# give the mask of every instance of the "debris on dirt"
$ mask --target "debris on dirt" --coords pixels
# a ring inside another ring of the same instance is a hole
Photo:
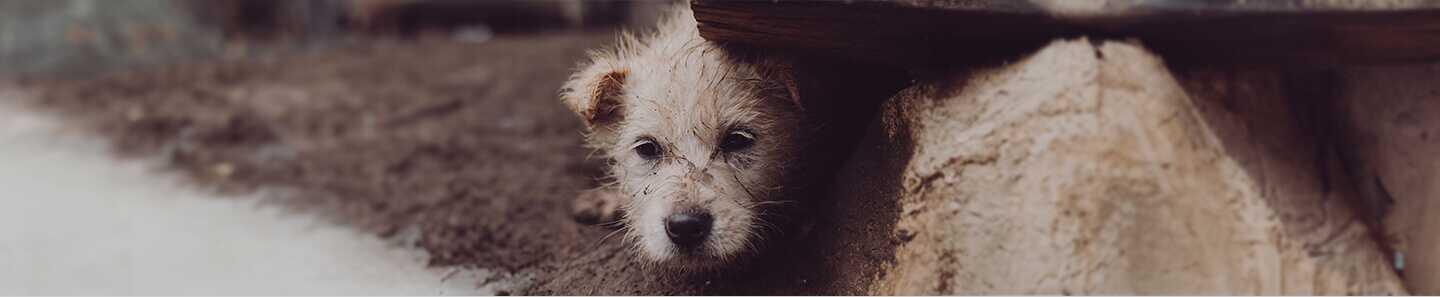
[[[555,94],[572,67],[587,50],[612,40],[613,31],[500,38],[480,45],[424,40],[411,45],[377,42],[285,57],[200,63],[122,73],[81,81],[37,80],[27,84],[39,94],[39,104],[88,121],[114,139],[117,153],[168,156],[172,166],[222,191],[245,192],[274,187],[292,193],[272,200],[380,234],[419,225],[418,245],[431,252],[433,265],[498,267],[505,270],[546,273],[541,267],[558,265],[589,247],[609,230],[576,225],[566,211],[574,195],[592,184],[599,166],[580,145],[579,123],[559,104]]]
[[[440,38],[401,43],[379,40],[308,52],[206,62],[119,73],[83,80],[32,80],[24,86],[39,94],[38,104],[88,122],[101,133],[111,137],[119,154],[166,157],[173,167],[220,191],[237,193],[261,190],[283,194],[271,200],[382,236],[401,236],[401,230],[418,230],[410,242],[428,251],[433,266],[479,267],[534,281],[513,289],[526,294],[861,294],[887,257],[887,248],[847,243],[840,235],[862,230],[889,237],[884,224],[856,227],[830,222],[835,228],[813,231],[815,240],[775,254],[751,270],[693,280],[646,268],[631,253],[623,236],[611,236],[617,230],[575,223],[568,210],[576,195],[597,185],[603,162],[582,146],[581,123],[559,102],[557,91],[586,51],[614,40],[615,31],[500,36],[480,44]],[[829,250],[837,250],[855,260],[829,261]]]

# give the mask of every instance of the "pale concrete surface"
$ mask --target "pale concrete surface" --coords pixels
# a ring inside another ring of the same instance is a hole
[[[476,281],[491,276],[485,271],[453,271],[425,267],[425,253],[299,214],[256,203],[255,197],[214,197],[155,170],[155,161],[118,160],[106,153],[103,141],[63,127],[52,116],[20,111],[0,88],[0,295],[57,294],[235,294],[420,295],[491,294],[502,289],[500,283],[477,289]]]

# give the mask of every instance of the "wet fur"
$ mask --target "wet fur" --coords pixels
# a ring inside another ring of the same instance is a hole
[[[759,51],[731,45],[721,45],[702,40],[690,10],[683,7],[673,13],[655,32],[641,35],[623,34],[617,47],[593,53],[564,86],[561,100],[587,123],[587,144],[611,162],[606,184],[581,197],[606,197],[619,206],[621,231],[648,266],[685,272],[732,270],[776,247],[804,248],[808,230],[824,207],[825,188],[864,131],[882,101],[909,83],[910,79],[902,70],[808,54],[792,54],[771,50]],[[688,206],[706,207],[716,215],[716,241],[707,243],[704,255],[682,255],[668,248],[661,218],[669,211]],[[756,134],[755,146],[738,154],[716,154],[715,148],[722,134],[736,126]],[[638,159],[631,145],[642,136],[656,137],[672,155],[655,163]],[[608,205],[589,201],[577,205]]]
[[[624,237],[652,264],[685,270],[722,266],[758,251],[766,238],[781,230],[775,221],[787,217],[779,214],[784,205],[795,204],[794,195],[786,191],[789,185],[804,184],[792,178],[813,128],[805,118],[793,67],[783,58],[754,54],[713,44],[700,38],[689,9],[679,9],[654,33],[640,37],[626,33],[614,49],[592,53],[591,59],[566,84],[561,98],[588,126],[587,143],[610,161],[609,183],[597,191],[607,191],[622,201]],[[712,235],[697,254],[683,254],[667,240],[662,220],[672,212],[691,207],[707,208],[716,218]],[[736,129],[756,135],[753,147],[728,154],[716,149],[723,137]],[[639,157],[631,148],[641,139],[653,139],[663,148],[664,156],[655,161]]]

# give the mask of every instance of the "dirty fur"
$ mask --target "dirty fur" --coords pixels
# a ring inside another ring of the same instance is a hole
[[[654,32],[645,35],[624,34],[615,48],[598,51],[566,82],[561,95],[563,102],[587,123],[587,144],[611,162],[606,184],[579,197],[575,211],[600,222],[617,215],[626,239],[650,265],[686,270],[705,270],[727,266],[760,250],[769,237],[779,233],[780,208],[797,203],[802,152],[815,128],[806,118],[795,67],[785,58],[752,53],[711,43],[701,38],[689,9],[679,8]],[[682,249],[666,237],[665,217],[684,211],[707,212],[714,216],[711,234],[696,249]],[[749,139],[744,148],[730,150],[727,141]],[[657,153],[648,157],[643,152]]]

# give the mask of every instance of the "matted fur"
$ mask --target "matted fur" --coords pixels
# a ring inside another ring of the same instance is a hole
[[[783,188],[806,138],[793,70],[782,58],[743,54],[701,39],[689,8],[678,8],[654,33],[639,37],[626,33],[614,49],[593,52],[590,60],[563,86],[562,101],[587,122],[587,143],[610,160],[610,183],[598,190],[611,192],[621,202],[623,231],[644,258],[662,266],[690,270],[715,267],[755,251],[770,224],[764,219],[769,206],[789,203]],[[715,217],[711,234],[698,250],[687,252],[675,247],[667,237],[663,220],[673,212],[692,208],[705,209]],[[719,149],[723,137],[739,130],[754,136],[754,144],[746,149],[726,153]],[[634,152],[636,144],[652,139],[662,150],[660,158],[647,159]]]

